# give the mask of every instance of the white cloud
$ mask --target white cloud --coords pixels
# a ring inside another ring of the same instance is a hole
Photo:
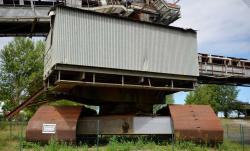
[[[218,54],[222,55],[233,56],[236,54],[239,56],[239,52],[244,56],[248,53],[248,57],[250,60],[250,8],[244,1],[236,0],[208,0],[210,1],[198,0],[194,1],[182,0],[180,3],[182,10],[182,18],[171,25],[176,26],[187,28],[192,28],[198,31],[198,46],[200,51],[210,53]]]
[[[250,59],[250,42],[246,41],[248,40],[245,40],[241,41],[225,41],[209,43],[204,43],[200,48],[199,52],[207,53],[212,54],[220,54],[225,56],[238,57],[242,57]]]
[[[250,0],[206,0],[197,0],[193,1],[185,0],[181,0],[180,5],[181,6],[182,18],[178,20],[171,25],[175,26],[187,28],[191,28],[197,30],[198,36],[198,42],[199,52],[214,54],[236,57],[246,58],[250,59]],[[238,97],[240,100],[249,101],[249,88],[242,88]],[[187,93],[177,93],[173,96],[177,102],[177,103],[183,104]]]
[[[14,38],[6,37],[1,37],[0,40],[0,50],[9,42]]]

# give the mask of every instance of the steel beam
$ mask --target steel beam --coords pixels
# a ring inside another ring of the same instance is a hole
[[[50,6],[43,6],[45,7],[38,6],[33,8],[29,6],[26,6],[18,5],[16,6],[0,6],[0,15],[1,13],[0,20],[0,37],[13,36],[46,36],[48,33],[50,29],[50,18],[48,15],[49,9],[50,11]]]
[[[31,103],[39,96],[45,91],[44,87],[43,87],[40,89],[27,99],[13,110],[5,116],[8,118],[8,119],[13,117],[14,116],[27,106],[31,104],[29,103]]]

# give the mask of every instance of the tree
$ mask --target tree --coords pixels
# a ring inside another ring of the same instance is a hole
[[[171,95],[166,95],[165,98],[165,103],[169,105],[170,104],[174,104],[175,102],[174,97],[173,99],[173,94],[169,94]]]
[[[234,102],[236,99],[239,91],[235,86],[217,85],[200,85],[194,92],[190,92],[187,96],[185,101],[187,105],[188,104],[200,104],[211,105],[214,110],[217,114],[218,111],[223,111],[226,118],[228,117],[228,113],[234,109]]]
[[[43,57],[45,46],[43,41],[33,42],[30,38],[25,38],[17,37],[11,42],[6,45],[0,52],[0,99],[4,102],[3,111],[10,111],[35,91],[37,90],[37,88],[42,86],[43,61]]]
[[[165,107],[170,104],[174,104],[175,102],[173,96],[173,94],[169,94],[171,95],[165,95],[165,104],[158,104],[153,106],[153,113],[157,113],[156,112],[164,107]]]

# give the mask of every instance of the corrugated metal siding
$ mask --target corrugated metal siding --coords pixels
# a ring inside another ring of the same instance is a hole
[[[59,7],[56,12],[56,17],[54,25],[52,51],[51,55],[52,63],[61,63],[79,65],[89,66],[110,68],[131,70],[164,73],[185,75],[198,76],[197,41],[195,32],[187,32],[175,29],[171,29],[148,24],[135,22],[126,20],[88,13],[81,11],[64,8]]]
[[[46,72],[47,73],[50,68],[51,68],[52,64],[52,57],[53,57],[51,53],[52,52],[51,47],[52,46],[51,43],[51,32],[53,31],[50,31],[47,37],[46,42],[46,48],[45,48],[46,50],[44,60],[44,77]]]
[[[57,41],[55,40],[57,39],[53,38],[53,33],[54,33],[51,29],[47,37],[46,42],[46,48],[45,48],[46,50],[44,60],[44,76],[45,78],[47,73],[48,75],[50,71],[53,66],[57,63],[58,63],[57,61],[59,60],[60,56],[57,58],[57,55],[55,50],[57,49],[54,49],[54,46],[57,45],[53,43]]]

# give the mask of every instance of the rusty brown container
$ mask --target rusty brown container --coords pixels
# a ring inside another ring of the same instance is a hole
[[[221,125],[220,121],[214,112],[212,108],[208,105],[171,105],[170,107],[169,105],[170,113],[171,115],[173,120],[174,132],[176,140],[186,140],[198,142],[222,142],[223,140],[223,129]]]
[[[26,140],[29,141],[34,141],[47,142],[51,139],[52,135],[55,139],[62,141],[76,142],[76,130],[77,122],[81,112],[82,108],[83,107],[63,106],[41,106],[36,112],[30,120],[26,129]]]

